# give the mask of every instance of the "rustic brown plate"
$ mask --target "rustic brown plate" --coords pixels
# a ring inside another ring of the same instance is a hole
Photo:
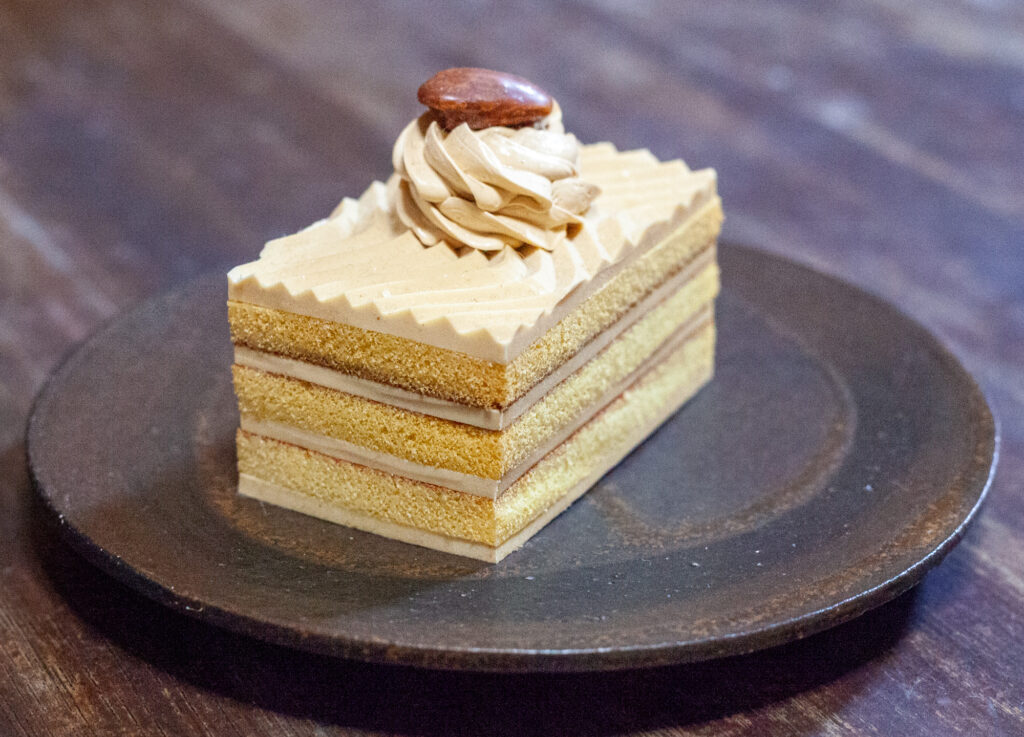
[[[340,656],[442,668],[501,670],[589,670],[694,661],[776,645],[848,620],[910,588],[956,544],[988,489],[998,444],[994,420],[978,387],[952,355],[921,327],[880,300],[828,276],[757,251],[727,245],[720,250],[725,283],[718,307],[720,339],[716,380],[564,514],[503,563],[489,565],[393,542],[235,496],[233,437],[236,421],[229,371],[231,353],[225,318],[225,279],[218,274],[142,306],[101,330],[59,369],[39,397],[28,427],[28,457],[39,494],[76,547],[102,568],[173,609],[267,640]]]

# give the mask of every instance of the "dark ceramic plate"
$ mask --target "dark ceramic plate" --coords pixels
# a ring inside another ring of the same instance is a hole
[[[38,399],[28,430],[28,456],[39,494],[77,548],[110,573],[171,608],[266,640],[348,657],[444,668],[503,670],[590,670],[692,661],[758,649],[799,638],[861,614],[910,588],[956,544],[987,490],[997,443],[994,421],[978,388],[957,361],[924,329],[873,296],[806,268],[744,247],[721,248],[725,286],[718,305],[720,338],[716,380],[578,502],[507,560],[492,566],[379,538],[235,496],[233,432],[237,422],[230,380],[231,353],[225,318],[225,278],[216,275],[146,304],[103,329],[59,369]]]

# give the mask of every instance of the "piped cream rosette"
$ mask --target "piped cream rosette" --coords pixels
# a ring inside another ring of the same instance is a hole
[[[514,128],[495,126],[475,131],[463,123],[447,133],[429,112],[408,124],[392,150],[395,175],[388,182],[390,194],[400,221],[427,247],[443,241],[456,248],[466,246],[485,252],[528,245],[550,251],[571,234],[600,190],[579,178],[578,167],[579,143],[574,135],[565,133],[557,103],[549,115],[531,127]]]

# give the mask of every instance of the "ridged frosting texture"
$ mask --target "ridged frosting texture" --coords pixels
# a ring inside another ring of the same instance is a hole
[[[551,113],[534,126],[515,128],[495,126],[473,131],[465,122],[447,133],[430,112],[411,122],[399,137],[392,152],[396,176],[389,181],[390,194],[400,221],[427,247],[443,241],[456,248],[466,246],[483,251],[499,251],[508,246],[531,245],[551,252],[582,223],[581,217],[600,190],[579,177],[578,166],[579,144],[574,135],[565,132],[557,104]]]
[[[452,249],[442,241],[428,247],[403,223],[384,183],[374,182],[358,200],[346,198],[329,217],[293,235],[268,242],[257,261],[238,266],[229,273],[229,298],[390,334],[506,364],[556,321],[581,292],[575,288],[599,281],[610,266],[627,260],[670,232],[716,196],[714,170],[690,171],[682,161],[659,162],[648,150],[619,152],[610,144],[580,146],[580,177],[597,185],[602,191],[580,221],[579,231],[552,250],[505,247],[487,254],[477,249]]]

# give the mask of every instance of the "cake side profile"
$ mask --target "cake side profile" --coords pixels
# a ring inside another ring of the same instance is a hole
[[[235,350],[234,380],[242,422],[237,437],[240,493],[321,518],[427,547],[495,562],[519,546],[591,486],[712,377],[714,345],[713,302],[719,287],[715,245],[723,216],[712,170],[691,171],[682,161],[660,162],[647,151],[620,152],[608,143],[582,146],[563,128],[558,104],[525,80],[487,70],[447,69],[420,88],[420,99],[432,108],[403,131],[394,147],[395,174],[297,234],[269,242],[257,260],[230,271],[228,313]]]

